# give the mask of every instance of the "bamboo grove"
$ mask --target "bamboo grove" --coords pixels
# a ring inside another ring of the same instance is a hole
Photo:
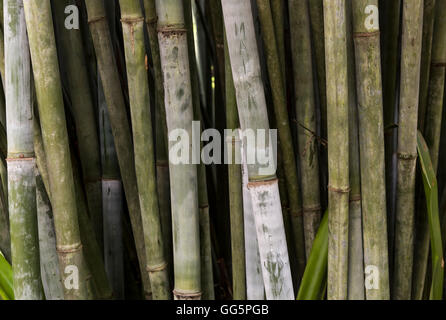
[[[5,300],[116,299],[141,300],[442,300],[446,289],[443,258],[446,240],[446,112],[443,114],[446,74],[446,0],[2,0],[0,15],[0,155],[0,299]]]

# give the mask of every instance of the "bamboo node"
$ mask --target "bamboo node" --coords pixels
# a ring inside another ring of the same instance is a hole
[[[289,208],[290,212],[290,216],[295,218],[300,217],[304,216],[303,215],[303,210],[301,209],[294,211],[293,211],[290,209]]]
[[[71,245],[57,245],[57,252],[62,253],[74,253],[79,251],[82,250],[82,243],[80,242],[78,242]]]
[[[95,17],[88,20],[88,24],[93,24],[93,23],[101,21],[106,19],[106,16],[98,16],[100,17]]]
[[[351,189],[350,187],[343,187],[337,188],[330,185],[328,186],[328,190],[336,193],[344,193],[342,194],[350,193]]]
[[[398,152],[397,154],[398,158],[398,159],[403,160],[409,161],[416,160],[418,156],[418,155],[416,152],[415,154],[403,153]]]
[[[166,269],[168,265],[167,261],[162,263],[157,265],[151,266],[147,265],[146,268],[146,269],[149,273],[153,273],[162,271]]]
[[[158,18],[157,16],[155,17],[150,19],[146,19],[146,24],[149,25],[153,25],[157,23],[158,22]]]
[[[442,61],[432,61],[431,66],[434,67],[438,67],[442,68],[446,67],[446,62]]]
[[[278,183],[278,179],[276,177],[275,179],[264,181],[257,181],[249,182],[247,186],[248,188],[249,189],[262,186],[271,185],[275,183]]]
[[[170,34],[180,34],[187,33],[187,29],[183,26],[185,25],[166,25],[164,26],[158,26],[157,31],[163,33],[167,35]]]
[[[322,206],[318,205],[316,206],[312,206],[304,207],[302,211],[303,211],[304,215],[306,213],[309,213],[320,212],[322,208],[320,207]]]
[[[380,35],[380,31],[377,31],[373,32],[357,32],[353,34],[353,38],[365,38],[378,36]]]
[[[128,24],[136,24],[136,23],[144,21],[144,18],[143,17],[140,17],[136,18],[122,18],[119,20],[123,23]]]
[[[201,297],[202,293],[200,292],[193,292],[195,293],[189,292],[182,292],[179,290],[176,289],[172,291],[177,301],[178,300],[201,300]]]
[[[359,194],[354,194],[356,195],[351,194],[350,197],[350,202],[361,201],[361,195]]]

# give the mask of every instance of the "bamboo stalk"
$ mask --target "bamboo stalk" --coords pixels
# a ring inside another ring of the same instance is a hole
[[[397,120],[395,118],[398,99],[398,86],[399,66],[398,61],[400,49],[401,4],[401,0],[391,1],[379,0],[380,12],[380,22],[383,26],[380,26],[381,43],[382,71],[384,119],[385,137],[386,189],[386,200],[387,206],[389,250],[389,269],[390,277],[392,277],[393,269],[395,234],[395,203],[396,165],[397,131],[393,129]]]
[[[393,288],[393,299],[409,299],[411,295],[412,271],[414,259],[413,252],[414,213],[415,207],[415,175],[417,152],[416,148],[417,142],[417,124],[419,93],[420,59],[422,40],[421,25],[423,21],[423,1],[403,1],[403,9],[401,75],[400,102],[398,136],[398,163],[397,198],[395,236],[395,254]]]
[[[170,298],[169,281],[167,263],[165,258],[159,211],[156,178],[154,150],[148,81],[147,73],[145,67],[145,58],[144,31],[145,25],[139,0],[120,0],[121,18],[123,32],[129,92],[134,147],[136,178],[138,187],[146,250],[147,268],[150,278],[153,296],[154,300],[165,300]]]
[[[267,299],[294,299],[294,295],[280,200],[275,168],[265,168],[257,160],[248,164],[249,188],[252,202],[264,282]],[[228,0],[222,3],[223,13],[236,95],[240,122],[242,130],[251,129],[257,134],[257,128],[270,133],[264,92],[260,72],[260,65],[256,42],[254,25],[250,1]],[[271,152],[270,145],[274,143],[270,137],[263,146],[248,146],[248,157],[252,157],[251,152]],[[285,112],[281,116],[279,122],[288,120]],[[280,74],[274,79],[280,83],[282,79]],[[284,95],[278,89],[277,96]],[[269,23],[272,24],[271,14],[269,14]],[[281,126],[285,128],[286,124],[282,122]],[[291,137],[288,126],[288,137]],[[276,69],[280,70],[280,66]]]
[[[145,294],[146,299],[151,299],[151,292],[149,275],[146,269],[146,257],[144,241],[144,236],[136,182],[135,164],[132,149],[132,140],[129,123],[127,115],[117,67],[112,45],[110,32],[107,25],[105,8],[103,2],[99,0],[85,0],[88,14],[90,31],[93,41],[97,58],[99,72],[109,113],[109,117],[111,125],[126,198],[135,242],[140,266]]]
[[[446,0],[437,0],[435,12],[435,21],[433,33],[432,50],[429,78],[429,85],[428,96],[425,120],[424,137],[428,146],[434,172],[438,172],[441,131],[441,125],[444,101],[445,76],[446,56],[446,22],[441,12],[446,9]],[[412,295],[414,299],[421,299],[425,282],[428,262],[430,238],[429,233],[429,226],[426,207],[422,206],[420,214],[420,223],[418,224],[415,249],[415,257],[413,285]]]
[[[201,299],[201,279],[198,199],[197,172],[196,166],[192,164],[174,164],[171,160],[169,163],[171,188],[174,262],[174,271],[175,285],[174,296],[176,300],[192,299]],[[158,17],[158,35],[162,67],[164,79],[165,103],[168,130],[183,129],[191,138],[193,115],[192,93],[187,38],[182,0],[156,0],[156,6]],[[174,145],[173,141],[169,141],[169,151]]]
[[[431,70],[432,51],[433,39],[434,25],[436,13],[436,0],[424,0],[423,19],[423,29],[422,42],[421,63],[420,86],[420,93],[418,113],[418,129],[424,132],[425,127],[426,113],[428,101],[430,72]]]
[[[384,129],[381,71],[378,0],[362,0],[353,2],[353,26],[355,47],[359,126],[360,159],[361,173],[361,191],[364,243],[364,261],[366,276],[377,276],[378,283],[374,286],[366,285],[366,296],[367,300],[389,299],[388,243],[387,234],[387,222],[385,170]],[[376,270],[379,274],[371,274],[369,270]]]
[[[44,146],[47,157],[50,185],[59,260],[65,299],[84,299],[88,296],[85,282],[78,279],[84,279],[84,261],[77,217],[77,211],[76,200],[68,140],[61,86],[51,12],[50,1],[25,0],[24,5],[37,97]]]
[[[248,188],[249,180],[246,156],[246,147],[243,142],[242,136],[240,136],[242,163],[241,169],[242,177],[243,214],[244,222],[244,237],[245,257],[246,279],[246,296],[247,300],[265,300],[265,294],[258,242],[256,233],[254,216],[250,192]]]
[[[38,221],[39,247],[40,257],[40,263],[42,283],[46,300],[62,300],[64,296],[57,253],[53,214],[50,201],[44,185],[42,177],[38,169],[36,169],[36,197]]]
[[[40,271],[36,195],[35,166],[36,162],[33,144],[33,123],[31,79],[31,66],[23,5],[22,1],[6,1],[4,5],[6,21],[5,38],[5,66],[6,108],[8,147],[7,159],[9,212],[11,237],[11,250],[13,274],[14,295],[16,300],[38,300],[43,299],[43,290]]]
[[[54,15],[58,33],[57,38],[64,67],[66,68],[66,75],[74,120],[75,124],[84,184],[86,189],[86,193],[89,212],[92,218],[96,238],[101,249],[103,252],[103,232],[102,201],[100,155],[99,141],[97,131],[94,105],[93,104],[93,98],[90,89],[82,39],[80,30],[72,29],[68,30],[65,26],[65,15],[64,13],[66,6],[75,4],[73,0],[59,0],[53,1]]]
[[[285,27],[284,23],[285,17],[285,7],[286,3],[282,0],[274,0],[270,2],[271,6],[271,10],[274,26],[275,35],[280,63],[281,69],[281,73],[283,77],[283,86],[286,91],[286,57],[285,34]]]
[[[299,274],[298,279],[302,277],[305,266],[305,242],[308,241],[308,247],[314,238],[314,230],[317,226],[318,217],[311,208],[306,212],[302,212],[302,206],[299,196],[299,189],[296,160],[293,145],[287,107],[285,89],[283,81],[284,77],[281,72],[282,68],[278,50],[271,10],[270,0],[257,0],[257,4],[266,56],[267,67],[272,93],[274,112],[277,124],[285,174],[285,181],[287,186],[290,209],[292,219]]]
[[[104,237],[104,261],[105,267],[113,292],[114,299],[124,299],[124,257],[123,224],[125,197],[119,169],[119,165],[117,157],[106,103],[101,83],[99,80],[98,97],[99,120],[102,173],[102,189]]]
[[[198,193],[199,218],[200,230],[200,246],[201,268],[201,276],[202,300],[215,300],[212,266],[210,227],[209,206],[206,175],[206,168],[203,162],[197,165]],[[193,3],[189,0],[183,0],[185,24],[187,30],[188,48],[189,63],[191,79],[192,100],[194,116],[194,120],[202,123],[201,111],[200,106],[198,71],[196,66],[195,43],[193,28]]]
[[[359,150],[358,105],[356,86],[355,66],[352,15],[352,1],[348,0],[346,4],[347,6],[347,33],[348,67],[349,105],[349,179],[351,191],[350,190],[349,222],[349,251],[348,280],[348,300],[365,300],[364,273],[364,262],[363,241],[361,189],[360,154]]]
[[[308,258],[311,251],[312,245],[317,232],[321,217],[321,210],[319,190],[319,166],[317,144],[316,138],[313,133],[317,131],[316,124],[316,112],[314,82],[313,76],[312,53],[310,29],[309,9],[307,1],[295,0],[290,0],[289,4],[291,36],[294,75],[295,103],[297,123],[298,140],[301,180],[302,205],[303,211],[306,257]]]
[[[161,223],[163,234],[163,240],[166,257],[170,267],[169,271],[173,270],[172,236],[171,221],[170,194],[168,155],[167,127],[164,100],[163,75],[162,74],[159,47],[157,33],[157,24],[158,18],[156,12],[155,0],[145,0],[144,4],[147,28],[149,37],[152,62],[153,66],[155,84],[155,101],[156,105],[155,112],[156,149],[155,153],[156,157],[157,185]]]
[[[330,300],[347,299],[348,254],[348,221],[349,199],[349,159],[348,144],[349,140],[348,119],[348,87],[347,64],[346,16],[346,4],[344,0],[324,0],[324,25],[326,57],[327,97],[328,159],[329,184],[328,205],[329,219],[328,217],[329,235],[328,258],[328,278],[327,295]]]
[[[243,201],[242,180],[242,175],[240,162],[237,162],[237,151],[239,154],[241,150],[239,134],[235,137],[231,136],[226,137],[226,141],[228,150],[228,155],[231,155],[231,161],[228,167],[230,210],[231,233],[232,263],[233,296],[234,300],[246,300],[246,279],[244,231]],[[239,129],[239,123],[236,98],[231,68],[227,41],[225,41],[225,85],[226,95],[225,99],[226,105],[226,113],[227,129],[234,130]]]

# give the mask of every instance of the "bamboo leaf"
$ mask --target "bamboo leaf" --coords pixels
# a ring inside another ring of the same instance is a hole
[[[321,295],[321,292],[325,292],[327,276],[328,254],[328,215],[326,212],[321,222],[313,244],[313,245],[301,283],[297,298],[297,300],[321,300],[325,293]]]
[[[9,300],[14,299],[13,286],[13,277],[12,268],[1,252],[0,253],[0,293],[1,299],[5,300]]]
[[[417,143],[417,147],[422,170],[423,184],[426,197],[426,203],[428,215],[428,221],[429,225],[432,256],[432,282],[430,294],[430,300],[441,300],[443,291],[444,267],[441,232],[438,203],[438,187],[435,172],[431,160],[428,147],[421,133],[418,130]]]

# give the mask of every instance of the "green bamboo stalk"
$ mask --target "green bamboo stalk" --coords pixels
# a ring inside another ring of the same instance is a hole
[[[285,12],[285,4],[283,0],[274,0],[270,1],[271,5],[271,9],[274,26],[275,35],[279,57],[281,69],[281,73],[283,77],[283,85],[286,90],[286,57],[285,34],[285,27],[284,23],[285,17],[284,18]]]
[[[197,170],[194,164],[174,164],[169,154],[169,167],[171,186],[174,263],[174,270],[175,286],[174,295],[176,300],[193,299],[201,299],[201,280],[198,197]],[[165,104],[168,130],[183,129],[191,138],[192,134],[193,108],[187,37],[182,0],[156,0],[156,6],[158,17],[158,35],[162,67],[164,78]],[[174,145],[173,141],[169,140],[169,151]]]
[[[361,181],[361,192],[363,223],[364,253],[364,261],[366,276],[377,276],[377,284],[366,286],[366,296],[367,300],[389,299],[390,292],[389,287],[387,222],[386,199],[385,168],[384,131],[380,47],[378,0],[359,0],[353,2],[353,24],[356,64],[356,75],[358,102],[359,130]],[[380,273],[376,275],[370,273],[376,271]]]
[[[11,242],[11,250],[13,274],[14,294],[16,300],[38,300],[43,299],[43,290],[40,273],[36,194],[35,167],[36,162],[33,144],[33,123],[31,79],[31,63],[25,25],[25,16],[22,1],[6,1],[4,6],[6,19],[5,40],[5,62],[6,106],[8,149],[7,161],[8,173],[8,189]]]
[[[112,299],[112,293],[105,269],[102,251],[95,237],[93,226],[88,209],[86,196],[82,187],[82,183],[79,166],[75,158],[72,158],[73,168],[73,172],[78,210],[78,215],[80,232],[84,253],[86,263],[91,276],[87,277],[86,280],[92,288],[94,297],[98,299]]]
[[[425,128],[426,113],[428,101],[429,87],[429,83],[431,67],[432,52],[434,25],[436,13],[436,0],[424,0],[423,19],[423,29],[422,44],[421,63],[420,86],[420,93],[418,113],[418,127],[423,133]]]
[[[278,50],[271,10],[270,0],[257,0],[257,4],[266,56],[267,67],[271,86],[275,117],[276,117],[283,162],[288,193],[289,203],[293,226],[293,232],[298,262],[299,280],[303,274],[305,266],[305,241],[312,243],[314,236],[314,229],[320,219],[312,208],[308,207],[309,211],[303,213],[302,219],[302,206],[299,196],[299,188],[297,172],[296,158],[294,152],[293,143],[289,121],[286,98],[286,93],[283,81],[284,78],[281,72],[281,63]]]
[[[352,15],[352,1],[348,0],[346,4],[347,6],[347,28],[348,72],[349,100],[349,175],[350,189],[349,224],[349,252],[348,281],[348,300],[365,300],[364,275],[364,261],[362,223],[361,180],[360,163],[358,117],[358,103],[356,89],[356,85],[355,66]]]
[[[163,78],[161,66],[159,47],[157,33],[157,19],[155,0],[145,0],[144,3],[146,22],[149,37],[152,62],[153,66],[155,84],[155,100],[156,106],[155,111],[156,149],[155,153],[156,157],[157,185],[161,223],[163,234],[164,251],[170,267],[169,272],[173,270],[172,236],[170,198],[169,170],[168,163],[168,152],[167,129],[166,116],[164,102],[164,97]]]
[[[321,119],[321,134],[322,138],[327,138],[327,100],[326,81],[325,58],[324,28],[323,0],[311,0],[309,3],[309,8],[311,27],[311,33],[313,44],[318,87],[318,91]]]
[[[389,266],[390,277],[392,277],[393,268],[395,233],[395,181],[396,177],[395,172],[396,135],[397,131],[393,129],[396,121],[395,116],[395,110],[397,106],[397,102],[398,72],[399,68],[398,64],[400,36],[401,8],[401,0],[392,1],[380,0],[379,3],[380,8],[381,38],[381,43],[383,96],[385,139],[386,186],[386,195],[388,226],[389,252]]]
[[[429,90],[425,120],[424,136],[428,146],[434,172],[437,173],[440,147],[441,125],[444,99],[446,56],[446,22],[444,18],[441,14],[441,10],[446,10],[446,0],[437,0],[436,5],[436,11],[433,35],[432,50],[430,69]],[[420,213],[420,223],[418,224],[415,251],[416,261],[414,265],[413,292],[412,290],[413,298],[417,299],[421,299],[426,276],[429,252],[429,230],[428,215],[426,211],[426,207],[423,206]]]
[[[294,299],[294,295],[281,207],[278,184],[275,172],[277,168],[267,168],[257,161],[248,161],[249,189],[252,202],[265,289],[267,299]],[[257,128],[270,133],[264,90],[261,79],[260,64],[257,46],[251,5],[250,1],[227,0],[222,3],[227,38],[241,127],[242,131],[250,128],[258,139]],[[248,146],[248,159],[252,158],[254,152],[258,153],[259,151],[271,153],[272,141],[270,136],[264,146]],[[285,108],[278,118],[282,132],[288,122]],[[271,10],[263,10],[267,17],[268,24],[272,25]],[[279,97],[278,101],[283,98],[283,90],[278,86],[275,97]],[[282,77],[279,72],[273,79],[280,84]],[[275,39],[274,32],[269,32],[268,39]],[[274,62],[280,71],[276,52]],[[291,137],[288,125],[288,130],[287,137]],[[285,141],[291,144],[291,139]],[[299,252],[303,253],[303,246]],[[288,170],[293,170],[292,165]],[[269,2],[265,8],[269,8]],[[293,172],[287,172],[290,176]],[[290,161],[295,161],[293,157]]]
[[[313,133],[317,131],[316,126],[316,110],[314,89],[311,39],[308,1],[292,0],[289,3],[291,44],[293,61],[296,115],[297,121],[297,126],[299,154],[298,153],[301,176],[301,185],[306,257],[310,255],[312,244],[316,235],[321,217],[321,210],[319,190],[319,167],[317,141]]]
[[[393,287],[392,294],[394,299],[409,299],[411,295],[412,269],[414,261],[413,248],[414,215],[415,205],[415,174],[417,153],[416,148],[416,139],[419,93],[420,59],[422,42],[423,2],[417,1],[403,1],[402,42],[401,65],[400,102],[398,136],[398,162],[396,219],[395,230],[395,254]]]
[[[347,299],[348,253],[348,236],[349,184],[349,158],[348,144],[349,140],[348,119],[348,92],[346,22],[346,4],[344,0],[324,0],[324,12],[327,89],[327,117],[329,181],[328,208],[329,215],[328,220],[329,235],[328,254],[328,270],[327,291],[328,299],[332,300]]]
[[[231,234],[233,295],[234,300],[246,300],[245,248],[244,237],[243,195],[242,188],[242,175],[240,162],[237,162],[237,152],[240,152],[240,138],[229,135],[226,139],[228,152],[231,157],[231,161],[228,167],[230,210]],[[231,68],[227,41],[225,41],[225,76],[226,84],[225,82],[226,97],[225,95],[227,129],[236,130],[240,127],[238,116],[236,97]]]
[[[93,41],[97,58],[99,72],[109,113],[109,117],[111,125],[121,173],[123,184],[129,210],[130,218],[140,266],[145,294],[146,299],[150,299],[151,293],[149,275],[146,269],[146,258],[143,228],[136,181],[135,164],[133,153],[132,138],[117,67],[112,45],[110,32],[108,28],[106,17],[106,13],[103,1],[99,0],[85,0],[88,14],[90,31]]]
[[[164,254],[163,238],[161,228],[156,181],[155,161],[148,80],[145,64],[146,55],[144,41],[144,32],[145,24],[139,0],[120,0],[121,18],[123,32],[128,83],[133,134],[136,176],[139,195],[145,242],[147,265],[150,278],[153,296],[154,300],[165,300],[170,298],[169,280],[167,264]]]
[[[86,191],[89,212],[93,222],[96,238],[100,247],[103,252],[103,236],[102,201],[100,155],[99,141],[97,132],[95,110],[93,103],[93,97],[90,90],[87,69],[87,63],[84,55],[84,51],[80,29],[68,29],[64,26],[66,14],[64,13],[66,6],[76,3],[72,0],[58,0],[53,2],[54,15],[58,33],[57,38],[64,67],[68,85],[69,93],[76,130],[80,159],[82,167],[82,174]]]
[[[85,299],[87,295],[86,284],[78,279],[84,279],[84,261],[77,217],[77,211],[74,184],[71,163],[61,86],[51,12],[50,1],[25,0],[24,4],[27,26],[39,112],[42,129],[43,142],[47,158],[52,202],[60,267],[64,289],[65,299]]]
[[[206,168],[203,162],[197,166],[198,192],[199,218],[200,228],[200,246],[201,268],[201,274],[202,300],[211,300],[215,299],[212,266],[211,246],[210,227],[209,206],[206,175]],[[193,28],[193,3],[189,0],[183,0],[185,24],[187,30],[188,44],[188,53],[191,79],[192,97],[192,101],[195,121],[202,122],[200,105],[198,71],[196,66],[195,43]]]
[[[225,64],[224,41],[224,31],[221,1],[217,0],[210,0],[206,2],[208,2],[209,10],[211,14],[212,29],[215,43],[216,65],[217,71],[218,85],[221,89],[221,93],[224,94],[225,90]]]

